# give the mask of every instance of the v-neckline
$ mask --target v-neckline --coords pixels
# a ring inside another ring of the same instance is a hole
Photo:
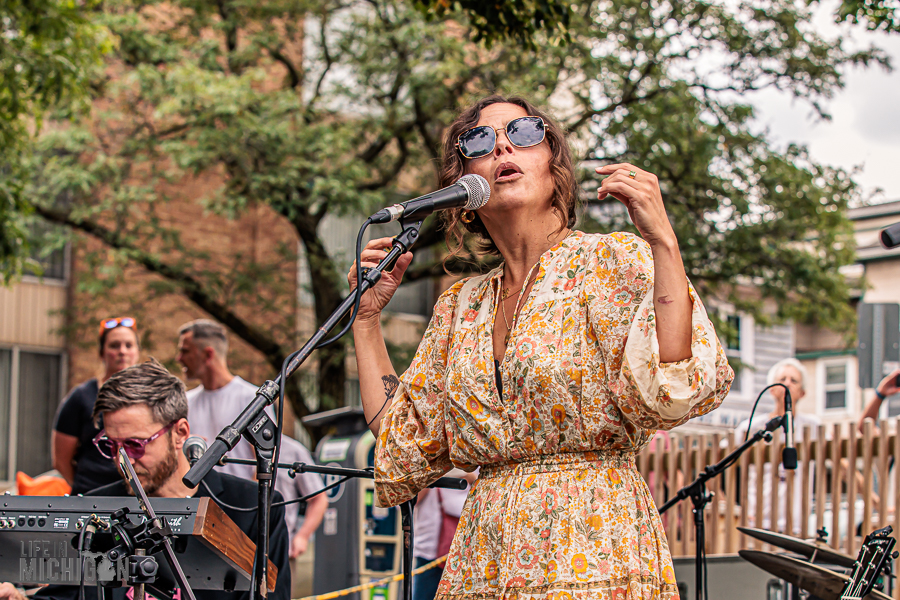
[[[519,314],[520,319],[515,319],[512,328],[508,333],[509,341],[506,345],[501,359],[497,361],[493,346],[495,323],[498,316],[497,311],[501,310],[502,276],[505,261],[499,265],[491,277],[491,286],[493,313],[490,320],[489,347],[491,359],[498,362],[498,369],[502,369],[510,353],[510,346],[514,345],[517,330],[528,308],[532,302],[534,292],[543,281],[546,275],[546,268],[545,259],[563,246],[570,238],[581,235],[580,231],[572,229],[570,233],[556,244],[542,253],[536,264],[538,272],[527,293]]]

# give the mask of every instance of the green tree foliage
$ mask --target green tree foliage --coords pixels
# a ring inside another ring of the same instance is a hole
[[[22,183],[28,176],[23,170],[25,156],[34,132],[39,129],[43,116],[48,109],[65,105],[71,112],[79,109],[78,100],[84,98],[88,87],[90,69],[111,46],[103,28],[87,19],[87,14],[98,3],[91,1],[76,3],[70,0],[0,0],[0,149],[0,283],[20,274],[28,250],[24,233],[25,217],[29,210],[28,202],[22,197]]]
[[[485,2],[477,0],[416,0],[415,5],[421,12],[429,17],[438,19],[457,14],[465,14],[474,33],[474,41],[484,41],[490,44],[496,41],[512,40],[534,49],[538,40],[557,43],[569,40],[568,31],[572,13],[572,3],[568,0],[510,0],[502,2]]]
[[[849,21],[855,23],[863,23],[869,30],[882,30],[888,32],[900,32],[900,3],[896,0],[843,0],[838,10],[837,21]]]
[[[477,40],[492,43],[499,40],[514,40],[534,48],[537,40],[555,43],[569,41],[569,26],[572,14],[580,8],[569,0],[548,0],[540,2],[532,0],[518,0],[492,3],[475,0],[417,0],[415,4],[423,14],[433,18],[446,16],[454,11],[464,13],[468,18]],[[864,23],[868,29],[892,32],[900,31],[900,3],[896,0],[842,0],[835,15],[837,21],[850,21],[854,23]]]
[[[588,167],[600,161],[629,161],[658,174],[693,283],[705,294],[714,293],[759,316],[763,300],[777,299],[778,315],[837,326],[852,320],[839,267],[853,260],[852,238],[844,210],[857,193],[849,174],[812,162],[802,147],[779,151],[752,127],[753,110],[740,99],[748,92],[776,86],[824,115],[826,101],[842,84],[842,68],[885,59],[876,49],[849,53],[840,40],[823,40],[811,26],[807,10],[790,0],[766,0],[753,6],[723,2],[628,0],[584,2],[568,16],[566,46],[547,42],[556,34],[537,33],[535,48],[501,40],[488,46],[471,38],[466,13],[453,4],[427,18],[412,4],[390,0],[311,3],[293,0],[260,3],[108,0],[96,18],[117,36],[119,49],[111,58],[91,114],[42,135],[27,196],[39,215],[101,240],[121,261],[100,260],[90,285],[112,287],[127,265],[138,265],[159,276],[156,294],[180,293],[233,330],[277,367],[296,340],[284,332],[279,294],[285,257],[264,263],[240,259],[225,243],[214,252],[200,249],[165,214],[173,200],[184,201],[179,184],[192,176],[216,182],[190,201],[202,204],[209,215],[235,216],[262,206],[273,211],[294,230],[314,285],[315,319],[320,323],[343,296],[349,259],[329,255],[320,229],[327,215],[352,215],[433,189],[442,131],[462,106],[490,92],[518,93],[550,106],[569,130],[578,159]],[[337,344],[319,354],[319,395],[340,405],[344,387],[345,346]],[[619,205],[591,203],[582,222],[585,229],[629,228]],[[410,268],[410,281],[441,274],[440,262],[423,262]],[[433,222],[428,222],[420,243],[426,246],[441,242]],[[584,169],[585,194],[595,199],[591,168]],[[309,410],[298,395],[294,408],[302,415]]]

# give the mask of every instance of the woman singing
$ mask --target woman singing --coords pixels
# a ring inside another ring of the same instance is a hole
[[[376,494],[381,505],[401,504],[455,466],[470,471],[481,465],[481,473],[466,503],[438,591],[437,598],[677,598],[672,562],[659,516],[647,486],[635,468],[635,456],[659,429],[669,429],[716,408],[727,394],[733,375],[703,306],[687,280],[674,232],[667,217],[656,176],[631,164],[614,164],[596,169],[604,178],[597,198],[611,195],[624,204],[643,239],[627,233],[587,234],[575,230],[576,183],[568,146],[560,127],[524,99],[490,96],[463,112],[450,127],[444,147],[440,184],[445,187],[469,172],[483,176],[491,186],[490,202],[476,212],[446,211],[448,241],[458,248],[464,228],[476,236],[485,252],[501,255],[503,263],[488,274],[459,281],[441,296],[411,366],[399,380],[388,358],[379,318],[412,259],[407,252],[363,299],[354,330],[363,405],[376,438]],[[361,256],[363,265],[375,266],[392,240],[384,238],[369,243]],[[348,277],[355,287],[355,267]]]

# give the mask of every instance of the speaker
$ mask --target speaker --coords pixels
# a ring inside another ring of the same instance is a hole
[[[784,583],[779,579],[735,555],[716,555],[707,557],[707,570],[708,598],[726,598],[730,600],[786,600]],[[695,559],[691,557],[678,557],[673,559],[676,579],[681,600],[692,600],[696,597],[695,576]]]

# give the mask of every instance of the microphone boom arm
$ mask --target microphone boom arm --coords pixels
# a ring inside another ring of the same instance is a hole
[[[254,399],[229,426],[222,430],[200,459],[183,477],[183,483],[189,487],[196,487],[225,454],[234,447],[243,435],[274,443],[274,438],[265,436],[273,425],[264,410],[278,398],[282,379],[280,374],[274,381],[266,381],[258,390]],[[351,312],[358,293],[363,294],[376,285],[385,270],[391,270],[399,257],[416,242],[423,220],[400,219],[402,230],[393,240],[391,249],[376,267],[364,270],[362,280],[358,281],[358,290],[352,290],[287,365],[284,370],[285,378],[290,377],[306,360],[344,316]],[[257,542],[256,589],[252,590],[257,600],[266,598],[265,589],[268,548]],[[261,489],[271,484],[271,473],[266,472],[260,483],[260,493],[258,519],[258,528],[261,529],[268,520],[268,506],[263,506],[263,496],[268,492]],[[411,578],[411,565],[405,550],[403,565],[407,577],[404,581],[404,600],[411,600],[411,588],[408,583]],[[263,536],[264,532],[258,531],[258,535]]]
[[[765,426],[727,456],[714,465],[708,465],[699,473],[694,481],[684,486],[658,510],[661,515],[684,499],[691,497],[693,508],[696,545],[695,566],[695,594],[696,600],[703,600],[704,585],[706,569],[705,564],[705,532],[704,511],[706,506],[712,499],[713,495],[707,492],[706,482],[721,474],[729,467],[736,463],[739,457],[754,444],[763,439],[772,440],[771,432],[782,426],[783,422],[787,417],[783,415],[774,418],[768,421]]]
[[[222,430],[197,463],[183,478],[184,485],[195,488],[203,478],[219,461],[222,457],[238,443],[244,431],[263,422],[262,417],[268,419],[263,412],[266,407],[274,403],[278,396],[279,388],[282,383],[280,375],[273,381],[266,381],[257,391],[256,397],[229,426]],[[414,244],[422,224],[422,220],[410,222],[402,221],[403,231],[393,240],[392,247],[385,258],[375,267],[364,270],[363,280],[357,284],[363,293],[376,285],[385,270],[391,270],[398,259],[404,253]],[[298,352],[286,367],[286,377],[290,377],[308,358],[316,348],[318,344],[343,317],[350,312],[355,301],[355,290],[348,295],[323,324]]]

